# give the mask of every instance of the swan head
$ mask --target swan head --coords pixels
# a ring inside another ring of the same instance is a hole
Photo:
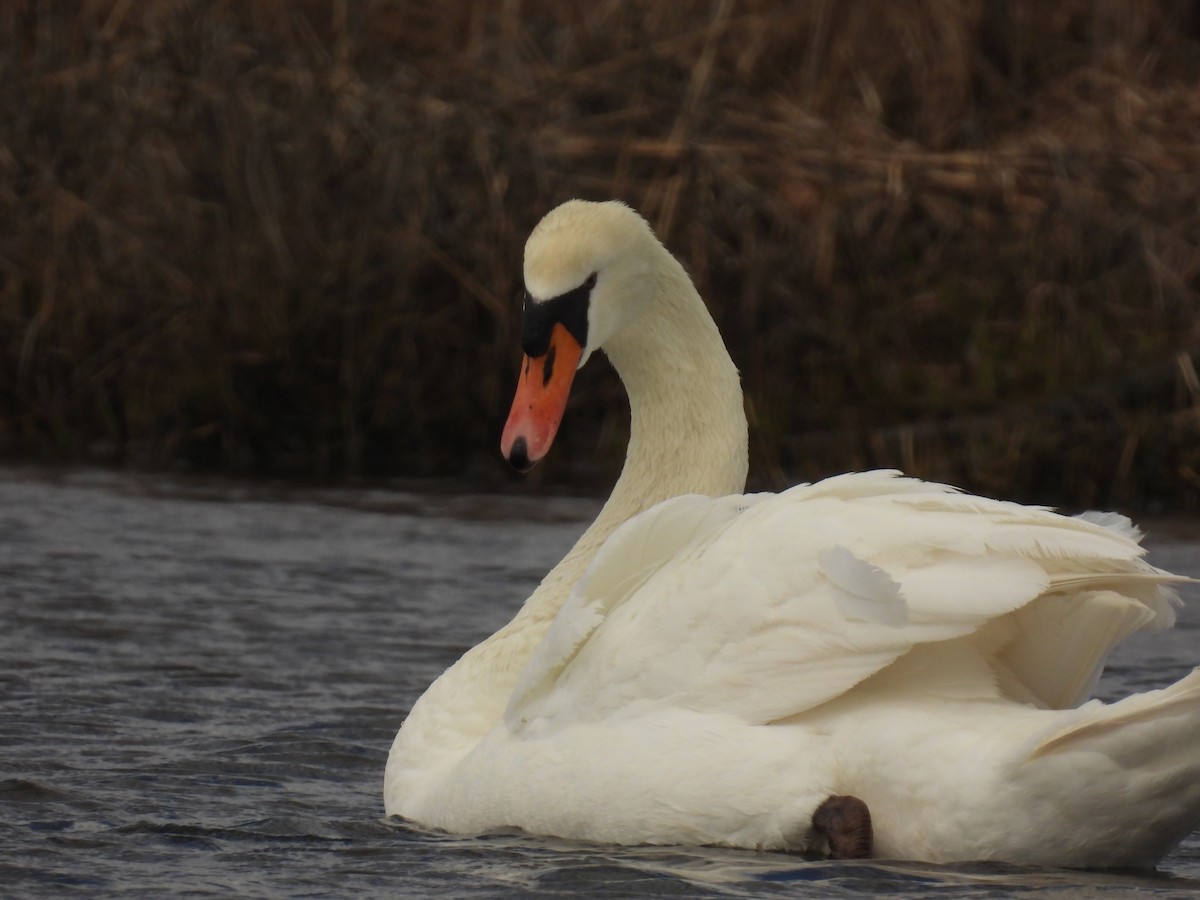
[[[525,294],[521,337],[524,352],[518,388],[501,440],[501,452],[517,470],[527,471],[549,451],[563,414],[575,372],[597,350],[639,315],[638,300],[646,291],[635,289],[651,273],[657,254],[667,255],[645,219],[623,203],[571,200],[546,214],[527,240],[524,257]]]

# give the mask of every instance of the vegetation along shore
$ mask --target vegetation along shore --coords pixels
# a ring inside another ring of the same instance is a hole
[[[741,368],[752,430],[752,487],[771,487],[845,470],[888,465],[990,494],[1063,505],[1197,511],[1200,501],[1200,10],[1191,0],[780,2],[413,3],[396,0],[86,0],[76,3],[9,3],[0,12],[0,450],[4,456],[313,478],[436,475],[496,488],[510,482],[495,447],[516,376],[522,241],[541,215],[566,198],[623,199],[641,211],[694,277]],[[584,486],[610,482],[621,462],[628,416],[612,371],[588,366],[543,480]]]

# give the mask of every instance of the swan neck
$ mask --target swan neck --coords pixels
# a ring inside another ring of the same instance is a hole
[[[608,502],[566,556],[548,574],[509,623],[470,651],[435,682],[414,708],[394,744],[389,769],[389,795],[402,796],[404,779],[428,766],[451,766],[501,717],[519,675],[553,619],[607,538],[631,517],[671,497],[692,493],[719,496],[743,491],[747,470],[747,427],[738,375],[711,317],[680,264],[656,242],[625,290],[643,292],[636,299],[640,311],[603,345],[625,386],[630,402],[630,440],[625,464]]]
[[[629,517],[665,499],[689,493],[717,496],[743,491],[747,472],[747,425],[739,376],[710,314],[679,263],[663,249],[664,270],[657,286],[659,296],[647,304],[646,312],[610,341],[605,351],[625,386],[630,405],[630,439],[623,471],[610,501]]]

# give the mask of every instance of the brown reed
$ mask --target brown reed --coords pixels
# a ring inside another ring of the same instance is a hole
[[[696,277],[743,372],[754,433],[754,483],[768,486],[852,468],[887,464],[988,492],[1057,503],[1197,509],[1200,487],[1200,14],[1191,0],[900,0],[671,3],[417,3],[398,0],[81,0],[75,3],[21,1],[0,10],[0,450],[18,456],[318,477],[398,474],[505,481],[494,447],[515,375],[521,243],[539,216],[567,197],[622,198],[641,210]],[[586,370],[556,452],[541,478],[599,483],[611,478],[624,450],[623,402],[612,373]]]

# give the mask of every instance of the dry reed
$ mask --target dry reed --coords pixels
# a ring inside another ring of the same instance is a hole
[[[401,474],[503,479],[494,448],[515,373],[520,249],[527,230],[555,203],[572,196],[624,199],[642,211],[692,271],[742,369],[755,431],[754,480],[768,486],[850,468],[887,464],[988,492],[1052,502],[1196,509],[1200,492],[1200,14],[1191,0],[935,0],[675,3],[420,3],[397,0],[83,0],[73,3],[20,1],[0,9],[0,446],[6,454],[315,476]],[[623,450],[623,408],[611,373],[586,371],[549,478],[609,479]]]

